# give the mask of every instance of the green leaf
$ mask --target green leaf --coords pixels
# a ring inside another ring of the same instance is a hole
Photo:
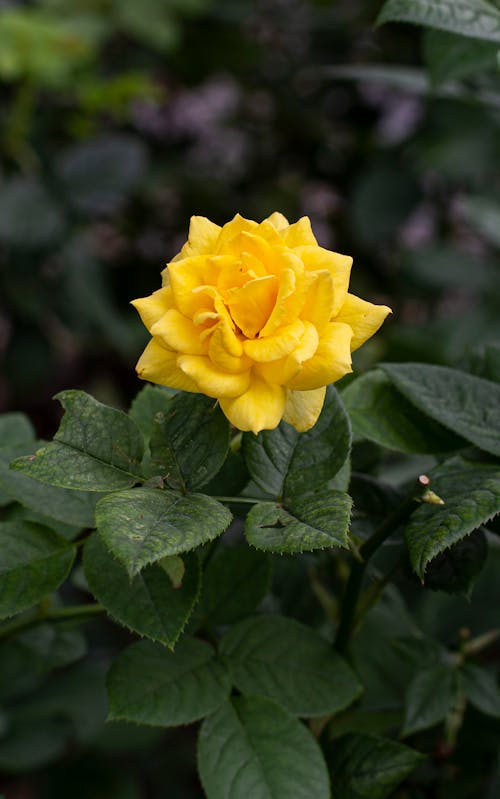
[[[332,780],[332,795],[337,799],[386,799],[403,780],[425,759],[423,755],[400,743],[384,738],[367,734],[351,733],[336,739],[329,745],[325,754]]]
[[[138,488],[106,495],[98,503],[96,509],[97,529],[107,547],[123,564],[132,578],[146,566],[166,556],[189,551],[219,536],[230,524],[232,517],[230,511],[214,499],[202,494],[181,495],[166,489]]]
[[[138,393],[132,403],[129,411],[129,415],[133,420],[144,436],[145,442],[149,445],[155,415],[160,412],[166,413],[168,409],[170,401],[175,393],[174,391],[163,387],[147,384]]]
[[[400,394],[386,374],[381,369],[375,369],[352,381],[344,391],[342,397],[352,422],[354,438],[367,439],[389,449],[411,453],[438,453],[460,448],[464,445],[464,441],[427,417]]]
[[[336,713],[350,705],[360,694],[362,690],[355,674],[343,659],[335,653],[328,642],[310,628],[292,619],[278,616],[262,616],[245,620],[232,627],[221,640],[220,653],[228,661],[236,687],[245,695],[267,696],[295,715],[308,717]]]
[[[444,501],[445,505],[434,505],[423,503],[412,514],[405,529],[405,536],[410,555],[411,564],[419,578],[423,579],[428,563],[438,555],[488,521],[500,512],[500,468],[496,465],[469,461],[456,457],[444,463],[430,472],[432,490]]]
[[[330,793],[328,775],[321,751],[315,740],[304,726],[276,704],[262,697],[240,697],[223,705],[216,713],[205,720],[200,728],[198,750],[198,766],[202,784],[208,799],[292,799],[329,799]]]
[[[329,548],[333,546],[347,547],[349,525],[352,501],[349,495],[339,491],[329,490],[295,501],[289,511],[284,509],[280,504],[268,502],[256,504],[251,510],[246,519],[245,533],[248,541],[254,548],[275,552],[290,553]]]
[[[262,432],[257,436],[248,433],[243,436],[243,453],[250,475],[258,486],[267,494],[275,498],[286,497],[296,497],[310,493],[323,486],[335,476],[349,456],[351,442],[350,423],[338,394],[333,386],[329,386],[327,392],[323,409],[315,426],[306,433],[299,433],[291,426],[283,422],[275,430]]]
[[[500,41],[500,10],[486,0],[387,0],[382,9],[377,19],[377,24],[396,21],[405,22],[437,28],[470,37],[495,41]]]
[[[41,598],[55,590],[67,577],[75,556],[75,548],[69,545],[65,539],[47,528],[31,523],[0,522],[0,548],[2,555],[0,566],[0,618],[4,618],[20,612],[36,604]]]
[[[228,453],[230,432],[229,423],[218,405],[213,399],[198,394],[181,392],[172,398],[165,413],[157,413],[154,418],[150,441],[151,459],[149,467],[151,475],[161,475],[170,487],[176,490],[195,490],[206,484],[221,468]]]
[[[406,692],[405,701],[405,714],[401,735],[405,737],[416,732],[430,728],[443,721],[456,702],[459,688],[458,679],[458,673],[455,667],[444,664],[438,664],[417,673],[410,683]]]
[[[35,440],[35,434],[34,429],[28,417],[24,414],[16,412],[2,414],[0,417],[0,448],[15,445],[25,442],[31,442]]]
[[[429,70],[434,85],[447,81],[458,80],[483,72],[495,69],[498,44],[482,40],[474,40],[440,30],[428,30],[424,38],[424,58]]]
[[[432,560],[426,569],[425,578],[425,587],[453,594],[462,594],[469,598],[475,581],[481,572],[486,560],[488,549],[485,532],[481,529],[472,533]]]
[[[496,455],[500,455],[500,385],[450,368],[425,364],[391,364],[382,364],[383,370],[387,373],[398,390],[414,405],[429,417],[483,450]]]
[[[174,652],[149,641],[141,641],[125,649],[114,662],[109,673],[107,682],[110,705],[110,720],[121,719],[138,723],[170,727],[191,723],[202,718],[217,709],[228,697],[231,685],[229,674],[224,666],[215,658],[214,651],[208,643],[192,638],[182,638]]]
[[[57,395],[66,412],[53,442],[42,448],[34,455],[14,461],[12,467],[39,481],[62,487],[92,491],[110,491],[134,485],[142,478],[140,466],[143,454],[142,435],[133,421],[124,413],[104,405],[82,391],[68,390]]]
[[[496,718],[500,718],[500,689],[497,676],[489,670],[473,664],[467,663],[461,668],[461,673],[464,679],[464,686],[465,692],[470,703],[477,709],[485,714]]]
[[[204,575],[201,608],[203,614],[216,624],[229,624],[254,611],[269,590],[271,578],[271,562],[268,555],[246,546],[234,548],[221,549],[210,562]]]
[[[95,526],[95,506],[100,494],[55,487],[41,483],[16,470],[10,469],[9,465],[14,459],[33,451],[34,446],[30,441],[24,443],[0,449],[0,489],[5,493],[6,503],[16,501],[35,512],[81,529]]]
[[[135,632],[171,647],[175,644],[191,614],[200,592],[201,577],[198,559],[195,554],[185,555],[185,570],[181,586],[174,588],[168,575],[160,565],[156,564],[146,568],[138,575],[131,580],[125,569],[110,553],[97,535],[93,535],[85,545],[83,560],[84,570],[89,589],[112,617]]]

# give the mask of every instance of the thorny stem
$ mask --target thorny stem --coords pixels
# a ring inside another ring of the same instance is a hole
[[[355,625],[359,621],[358,608],[358,602],[368,561],[393,532],[409,517],[429,489],[429,479],[426,475],[422,475],[418,478],[416,486],[405,500],[384,520],[373,534],[359,548],[359,558],[353,562],[341,605],[340,622],[335,641],[334,648],[343,655],[347,650]]]
[[[86,621],[106,610],[99,604],[89,604],[77,605],[51,609],[46,607],[40,602],[40,606],[30,614],[3,626],[0,629],[0,639],[5,639],[11,637],[34,627],[45,622]]]

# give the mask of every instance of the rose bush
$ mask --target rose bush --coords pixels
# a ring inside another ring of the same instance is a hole
[[[256,433],[264,429],[274,429],[283,418],[301,432],[313,427],[323,406],[326,386],[351,371],[351,353],[375,333],[391,310],[385,306],[372,304],[347,292],[353,258],[319,247],[307,216],[292,224],[277,211],[260,223],[236,216],[222,228],[201,216],[192,216],[188,241],[163,272],[163,287],[150,296],[132,301],[152,337],[137,365],[138,376],[154,383],[203,394],[218,399],[224,414],[237,429]]]

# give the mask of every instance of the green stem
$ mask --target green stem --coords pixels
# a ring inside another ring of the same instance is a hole
[[[359,558],[353,562],[347,584],[342,601],[340,621],[334,645],[336,650],[342,654],[346,653],[355,626],[359,619],[357,612],[359,598],[368,561],[393,532],[409,517],[428,489],[429,483],[429,478],[423,475],[418,478],[417,485],[406,499],[386,518],[372,535],[359,548]]]
[[[96,603],[94,604],[89,604],[70,606],[62,608],[46,609],[42,605],[30,614],[5,625],[0,628],[0,639],[5,639],[17,634],[25,631],[45,622],[86,621],[106,610],[100,605]]]

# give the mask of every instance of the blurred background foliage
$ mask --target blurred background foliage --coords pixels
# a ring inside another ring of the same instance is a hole
[[[403,25],[374,26],[381,0],[35,0],[28,2],[1,1],[0,10],[0,411],[25,410],[42,436],[53,435],[59,410],[50,397],[63,388],[78,387],[118,406],[126,406],[139,387],[133,367],[148,337],[129,302],[160,287],[160,271],[185,241],[190,214],[206,215],[221,225],[237,212],[259,220],[278,208],[292,220],[307,213],[321,245],[355,256],[352,290],[373,301],[388,303],[395,313],[382,332],[356,357],[359,370],[381,360],[412,360],[460,366],[486,375],[493,341],[500,338],[500,93],[496,43]],[[77,663],[86,646],[77,633],[40,628],[24,635],[0,657],[0,680],[10,701],[19,698],[18,729],[0,755],[7,799],[58,799],[70,793],[76,799],[188,799],[202,794],[193,770],[193,731],[174,733],[117,725],[104,728],[103,676],[99,664]],[[439,752],[415,788],[397,797],[473,797],[481,789],[483,762],[492,763],[500,735],[497,721],[490,721],[490,742],[481,747],[478,737],[459,744],[475,764],[468,782],[459,780]],[[467,611],[472,631],[480,633],[484,626],[462,598],[427,593],[417,611],[423,629],[431,635],[446,616],[444,636],[452,643]],[[300,618],[314,611],[301,605],[303,570],[296,559],[277,568],[281,611]],[[92,645],[94,655],[129,640],[122,630],[96,627]],[[478,589],[490,610],[498,573],[498,547]],[[401,608],[389,602],[381,611],[389,636],[398,636]],[[44,677],[53,666],[64,667],[64,691],[56,693]],[[23,705],[22,697],[43,684],[38,703]],[[491,799],[499,795],[500,766],[490,779]],[[365,469],[372,453],[358,450],[356,468]],[[373,652],[368,631],[358,644]]]

